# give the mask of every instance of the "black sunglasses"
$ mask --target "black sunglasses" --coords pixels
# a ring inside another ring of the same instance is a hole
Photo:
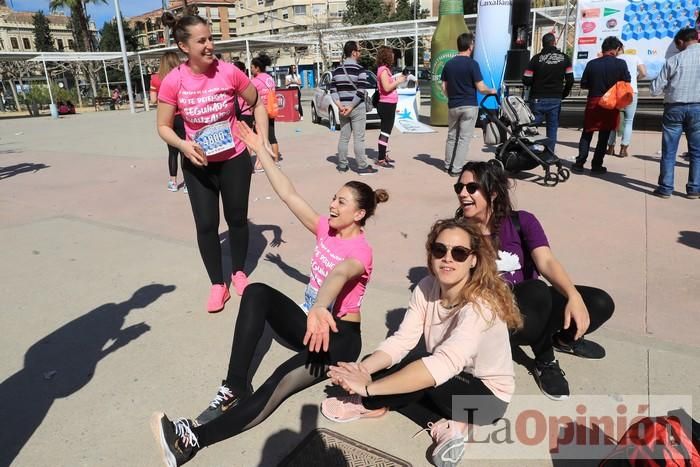
[[[449,247],[442,243],[438,242],[433,242],[430,246],[430,251],[432,256],[437,259],[441,259],[450,251],[453,260],[460,263],[465,262],[469,256],[473,253],[473,250],[462,246],[457,246]]]
[[[453,184],[454,192],[459,195],[465,187],[469,195],[473,195],[476,191],[480,189],[480,184],[476,182],[470,182],[465,184],[460,182]]]

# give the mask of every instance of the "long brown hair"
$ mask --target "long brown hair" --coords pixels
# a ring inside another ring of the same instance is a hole
[[[495,321],[495,316],[488,317],[483,315],[480,303],[487,305],[506,324],[509,329],[518,329],[522,327],[523,320],[510,288],[506,282],[500,276],[496,267],[496,252],[490,242],[481,234],[481,230],[476,222],[463,218],[438,220],[432,227],[426,242],[427,262],[430,273],[435,276],[432,264],[431,246],[443,231],[451,229],[461,229],[469,236],[471,245],[472,254],[476,256],[477,261],[475,266],[471,271],[471,275],[460,294],[460,308],[468,303],[472,303],[485,320],[491,324]]]
[[[387,46],[383,45],[378,48],[376,63],[377,62],[377,67],[382,66],[390,67],[393,65],[394,57],[393,49]]]
[[[162,81],[169,72],[180,65],[180,60],[176,52],[168,51],[161,57],[159,66],[158,75],[161,80]]]
[[[461,179],[461,175],[467,172],[471,172],[479,185],[487,204],[487,208],[491,211],[488,227],[492,235],[494,242],[493,247],[498,249],[498,235],[502,222],[510,216],[513,208],[509,192],[512,184],[499,162],[495,160],[486,162],[478,161],[470,161],[465,164],[458,180]],[[456,218],[463,217],[462,209],[460,205],[455,214]]]

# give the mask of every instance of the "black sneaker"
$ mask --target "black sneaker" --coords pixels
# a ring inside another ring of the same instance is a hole
[[[365,166],[367,167],[357,169],[356,172],[359,175],[373,175],[379,172],[378,171],[378,170],[369,165]]]
[[[579,163],[577,162],[571,165],[571,172],[575,173],[580,174],[584,173],[584,167],[583,163]]]
[[[535,362],[535,368],[533,374],[538,385],[545,396],[553,400],[565,400],[569,398],[570,394],[568,383],[565,378],[565,373],[560,369],[557,359],[547,363]]]
[[[598,175],[607,173],[607,168],[603,166],[596,166],[591,168],[591,173],[594,174],[598,174]]]
[[[195,420],[196,427],[209,422],[216,418],[228,410],[236,406],[240,402],[240,398],[229,389],[224,380],[218,390],[216,395],[210,404]]]
[[[590,359],[601,359],[605,357],[606,353],[604,348],[600,345],[594,342],[586,340],[583,337],[575,341],[568,343],[563,342],[556,334],[553,338],[553,345],[554,349],[560,352],[566,353],[583,358]]]
[[[181,418],[171,422],[164,413],[154,413],[151,419],[151,429],[155,437],[161,448],[163,462],[168,467],[177,467],[183,465],[194,457],[199,448],[199,444],[197,438],[191,429],[191,424],[190,420]]]

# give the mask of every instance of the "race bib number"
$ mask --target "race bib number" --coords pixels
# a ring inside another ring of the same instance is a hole
[[[228,121],[224,121],[204,127],[195,133],[194,140],[202,149],[207,157],[212,156],[235,147],[233,135]]]

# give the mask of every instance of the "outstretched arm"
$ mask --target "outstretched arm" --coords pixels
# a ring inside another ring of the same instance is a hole
[[[308,230],[315,234],[320,215],[298,194],[289,178],[276,166],[271,153],[266,144],[263,143],[262,135],[254,133],[244,122],[237,122],[237,134],[247,145],[255,151],[265,171],[267,177],[276,193]],[[256,126],[258,120],[256,116]]]

